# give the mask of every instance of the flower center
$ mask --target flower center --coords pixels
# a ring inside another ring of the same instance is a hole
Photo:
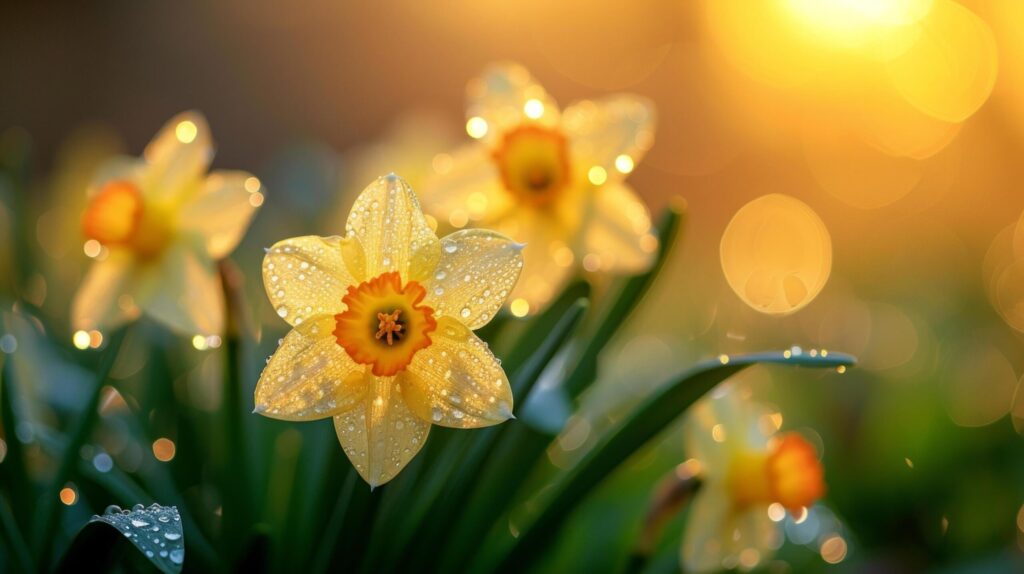
[[[90,200],[83,215],[82,222],[83,233],[87,238],[95,240],[108,247],[126,247],[143,256],[150,256],[156,254],[166,245],[169,233],[168,222],[159,210],[145,204],[138,186],[129,181],[118,180],[105,183],[96,195]]]
[[[756,504],[779,503],[791,512],[810,506],[824,495],[825,489],[822,466],[812,445],[798,434],[788,433],[783,435],[775,442],[767,453],[747,452],[736,454],[731,462],[727,478],[727,485],[737,506],[744,507]]]
[[[378,330],[374,337],[378,340],[385,336],[389,346],[394,344],[393,338],[398,337],[404,327],[398,321],[398,317],[402,311],[399,308],[390,313],[378,313],[377,317],[379,321]]]
[[[533,125],[526,125],[507,132],[498,148],[494,152],[494,158],[497,163],[506,189],[520,198],[536,205],[545,205],[556,197],[558,192],[566,187],[570,180],[567,139],[556,130]]]
[[[433,308],[420,304],[426,295],[426,291],[417,281],[409,281],[403,285],[398,272],[388,272],[355,286],[350,286],[343,300],[347,309],[342,313],[335,315],[336,327],[334,333],[338,344],[343,347],[352,359],[361,364],[371,365],[373,374],[380,376],[392,376],[405,369],[411,361],[415,353],[431,344],[429,333],[436,329]]]

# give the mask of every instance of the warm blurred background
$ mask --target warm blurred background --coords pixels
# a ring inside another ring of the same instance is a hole
[[[432,168],[431,159],[468,138],[464,131],[465,84],[493,60],[514,60],[524,64],[560,103],[622,91],[643,94],[658,104],[657,142],[629,179],[656,214],[675,195],[688,202],[689,220],[683,241],[635,320],[604,356],[602,376],[550,458],[557,466],[575,455],[607,421],[659,383],[666,369],[720,353],[800,346],[840,349],[860,356],[861,364],[840,377],[758,368],[743,375],[757,397],[780,408],[786,427],[817,431],[828,478],[828,522],[841,524],[844,546],[822,546],[812,519],[789,537],[807,544],[787,547],[769,567],[774,571],[830,569],[889,572],[938,568],[959,572],[1024,568],[1024,450],[1015,428],[1024,428],[1024,397],[1014,405],[1024,363],[1024,199],[1024,4],[1016,0],[877,0],[472,2],[235,2],[6,3],[0,10],[0,161],[19,168],[0,187],[0,290],[17,291],[60,321],[87,259],[82,253],[77,222],[90,172],[104,157],[122,150],[136,155],[165,120],[185,108],[204,111],[219,147],[213,166],[250,169],[267,187],[267,201],[234,259],[254,270],[265,246],[292,234],[339,233],[350,200],[374,175],[393,170],[415,181]],[[771,192],[797,197],[819,215],[831,237],[832,275],[807,306],[783,317],[757,312],[741,300],[728,285],[718,249],[727,224],[744,204]],[[670,439],[617,475],[578,513],[548,566],[554,571],[600,571],[604,551],[631,543],[614,539],[616,525],[644,514],[650,489],[665,468],[683,460],[681,441]],[[9,238],[16,227],[33,228],[36,243],[25,247],[42,263],[28,274],[12,260],[24,256]],[[280,329],[252,281],[253,306],[268,317],[266,339],[276,340]],[[13,220],[9,214],[18,202],[39,215],[36,221]],[[30,192],[14,192],[17,177],[33,182]]]

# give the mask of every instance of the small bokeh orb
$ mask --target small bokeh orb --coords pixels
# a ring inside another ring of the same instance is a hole
[[[763,313],[780,316],[795,312],[810,303],[822,290],[830,274],[832,259],[832,247],[829,233],[820,217],[806,204],[792,197],[781,194],[769,194],[749,202],[736,213],[725,229],[720,246],[720,254],[722,269],[731,288],[749,306]]]

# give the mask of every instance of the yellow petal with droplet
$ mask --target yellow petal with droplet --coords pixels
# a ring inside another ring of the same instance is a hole
[[[432,335],[433,344],[415,355],[406,375],[401,377],[402,392],[413,412],[423,419],[439,425],[458,428],[476,428],[500,423],[512,417],[513,399],[510,385],[499,363],[483,341],[457,320],[447,317],[438,319],[438,327]]]
[[[343,450],[360,475],[372,488],[388,482],[397,475],[419,451],[426,441],[431,424],[413,414],[406,405],[394,377],[378,377],[368,374],[366,378],[368,393],[356,407],[334,418],[335,430]]]
[[[275,419],[306,421],[334,416],[354,408],[366,394],[366,383],[364,377],[364,366],[355,363],[336,341],[333,332],[335,321],[332,316],[319,316],[304,322],[287,334],[261,374],[254,394],[255,412]]]
[[[333,315],[343,310],[342,300],[348,287],[359,283],[348,270],[342,255],[345,244],[354,242],[352,238],[304,236],[280,241],[267,251],[262,268],[265,289],[276,314],[292,325],[299,325],[306,319],[320,315]],[[357,249],[349,245],[348,249]]]
[[[455,232],[442,239],[441,259],[430,278],[423,283],[428,293],[424,302],[438,314],[453,317],[471,329],[475,330],[487,324],[499,310],[516,284],[523,266],[522,250],[523,246],[500,234],[491,231],[474,229]]]
[[[367,187],[355,201],[346,223],[347,233],[357,238],[363,249],[366,279],[372,278],[389,271],[397,271],[405,281],[413,280],[422,281],[428,277],[440,256],[439,241],[423,214],[416,196],[406,182],[393,174],[379,178]]]

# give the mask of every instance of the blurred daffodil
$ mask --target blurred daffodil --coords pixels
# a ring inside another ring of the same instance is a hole
[[[86,254],[96,259],[75,296],[72,308],[72,327],[81,332],[112,328],[144,312],[183,334],[216,335],[223,331],[224,302],[221,282],[213,263],[227,256],[240,241],[262,199],[260,182],[249,173],[238,171],[216,171],[206,174],[214,152],[206,120],[196,112],[185,112],[169,121],[145,150],[142,158],[118,158],[102,166],[88,192],[89,199],[82,218]]]
[[[518,315],[537,310],[553,297],[578,265],[589,271],[636,272],[649,267],[657,247],[647,208],[624,180],[654,141],[654,107],[646,99],[622,94],[602,100],[577,102],[563,111],[522,66],[506,64],[489,67],[481,77],[469,83],[467,133],[480,142],[450,154],[434,166],[435,175],[428,184],[423,201],[432,215],[456,228],[471,224],[494,229],[532,246],[526,253],[525,275],[512,296],[512,312]]]
[[[739,566],[748,570],[770,557],[782,543],[782,532],[778,523],[789,513],[798,520],[825,492],[823,468],[812,445],[797,433],[776,433],[782,417],[740,396],[727,385],[696,405],[685,423],[686,449],[694,457],[685,464],[703,483],[695,496],[682,547],[682,564],[685,571],[714,571]]]
[[[490,230],[463,230],[439,240],[426,221],[415,195],[405,182],[393,174],[376,180],[357,198],[348,218],[345,238],[307,236],[280,241],[269,250],[263,264],[264,284],[277,314],[293,326],[261,375],[255,393],[255,412],[277,419],[303,421],[332,417],[341,446],[359,473],[372,487],[390,481],[422,447],[432,424],[458,428],[476,428],[500,423],[512,417],[513,400],[510,385],[497,359],[472,331],[487,324],[503,304],[518,279],[523,264],[520,245]]]

